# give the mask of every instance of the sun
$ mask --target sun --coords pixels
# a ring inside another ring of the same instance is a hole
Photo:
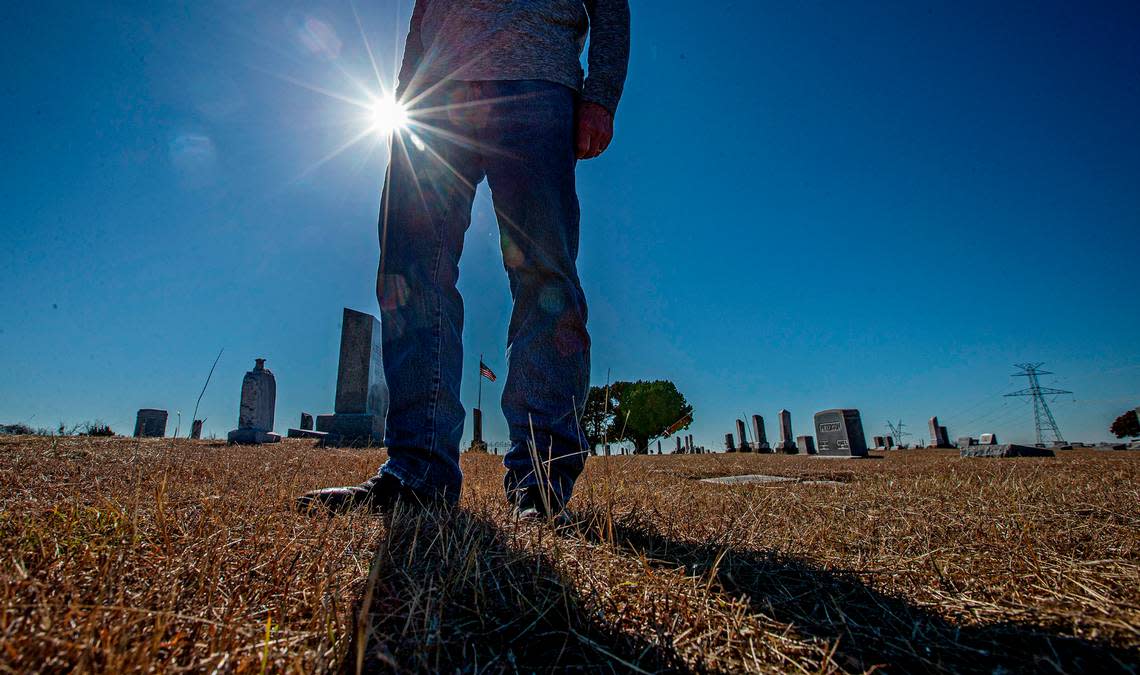
[[[388,135],[395,131],[401,130],[407,127],[409,120],[408,113],[404,105],[388,94],[372,100],[371,113],[372,132],[382,135]]]

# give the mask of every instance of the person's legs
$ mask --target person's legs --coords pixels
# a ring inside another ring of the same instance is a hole
[[[486,143],[496,149],[484,152],[484,163],[500,227],[501,244],[514,304],[508,335],[508,371],[501,404],[509,426],[511,447],[505,458],[507,496],[516,500],[521,489],[548,482],[555,509],[565,504],[585,463],[585,443],[578,424],[588,390],[590,340],[586,327],[587,310],[576,267],[579,239],[579,206],[575,189],[574,91],[560,85],[538,81],[487,82],[484,96],[493,100]]]
[[[389,457],[380,474],[394,476],[405,486],[423,494],[443,493],[446,501],[458,501],[462,477],[459,466],[459,449],[465,413],[459,397],[462,369],[463,304],[456,286],[464,235],[469,223],[475,188],[482,178],[478,152],[456,138],[469,135],[464,114],[448,114],[442,110],[448,103],[460,103],[467,97],[468,87],[458,83],[444,87],[417,107],[426,111],[413,117],[424,124],[412,127],[419,140],[406,131],[393,138],[392,157],[386,179],[380,214],[381,258],[377,281],[377,294],[381,311],[383,365],[390,396],[385,436]]]

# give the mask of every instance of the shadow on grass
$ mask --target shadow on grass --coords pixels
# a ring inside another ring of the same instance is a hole
[[[343,668],[345,673],[408,672],[691,672],[674,652],[596,622],[572,585],[556,574],[554,564],[547,556],[529,553],[508,545],[505,531],[481,517],[459,509],[425,514],[396,513],[370,568],[369,581],[359,604],[367,618],[358,622]],[[540,536],[536,527],[523,536]],[[541,536],[557,536],[545,528]]]
[[[888,672],[1065,672],[1137,672],[1140,653],[1100,642],[1049,632],[1041,628],[1013,623],[960,627],[923,608],[872,589],[853,575],[823,569],[804,560],[772,553],[736,550],[681,542],[664,537],[650,523],[620,526],[615,522],[612,543],[638,557],[644,555],[651,563],[672,567],[684,566],[690,575],[714,575],[724,592],[745,599],[754,611],[791,626],[802,636],[838,642],[833,658],[842,669],[859,672],[878,667]],[[600,532],[597,526],[587,531]]]

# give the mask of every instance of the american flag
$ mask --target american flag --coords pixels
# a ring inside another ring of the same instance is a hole
[[[480,359],[480,375],[485,378],[492,382],[496,381],[497,377],[493,371],[484,363]]]

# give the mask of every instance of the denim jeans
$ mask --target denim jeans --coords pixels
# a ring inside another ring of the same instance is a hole
[[[419,493],[442,493],[450,502],[458,499],[462,478],[458,460],[465,413],[461,400],[463,305],[457,286],[460,258],[477,184],[487,178],[499,225],[501,249],[514,305],[507,336],[507,373],[501,403],[509,428],[511,446],[505,458],[507,493],[532,485],[549,485],[551,496],[560,504],[568,500],[586,459],[579,421],[588,389],[590,339],[586,330],[587,310],[576,268],[579,240],[579,207],[575,187],[574,121],[575,92],[561,85],[542,81],[445,82],[412,106],[410,128],[394,135],[380,215],[381,259],[376,288],[381,310],[383,362],[390,398],[385,440],[390,458],[380,469]]]

